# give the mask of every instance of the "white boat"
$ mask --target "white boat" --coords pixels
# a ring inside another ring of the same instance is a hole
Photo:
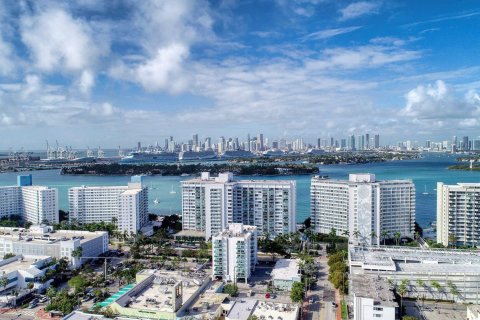
[[[154,199],[153,203],[155,204],[159,204],[160,201],[159,201],[157,197],[156,199]]]
[[[423,193],[421,194],[425,195],[428,195],[429,193],[427,191],[426,186],[425,184],[425,188]]]
[[[176,190],[175,192],[174,188],[172,184],[170,194],[176,194]]]

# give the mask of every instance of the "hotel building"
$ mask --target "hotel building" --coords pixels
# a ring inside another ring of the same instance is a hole
[[[134,234],[148,223],[148,188],[142,185],[142,177],[138,176],[134,176],[128,186],[95,186],[91,187],[85,186],[69,188],[69,198],[70,222],[76,222],[80,224],[95,223],[103,221],[115,223],[119,231],[123,232],[127,231],[130,234]]]
[[[247,282],[257,262],[257,252],[258,248],[257,239],[257,228],[253,226],[242,225],[241,223],[234,223],[229,225],[227,229],[212,237],[212,254],[213,258],[212,265],[212,279],[216,279],[220,278],[226,281],[243,281]]]
[[[480,183],[459,183],[456,185],[445,185],[440,182],[437,185],[437,242],[447,246],[450,244],[455,245],[478,246],[480,242]]]
[[[315,231],[322,233],[329,233],[333,228],[337,235],[349,235],[351,240],[363,244],[379,244],[383,234],[387,233],[389,238],[398,232],[403,236],[414,237],[415,209],[415,186],[410,180],[401,180],[377,181],[374,174],[349,174],[349,180],[333,180],[317,176],[313,177],[311,181],[311,216]]]
[[[234,180],[232,173],[221,173],[213,179],[208,172],[203,172],[201,177],[182,182],[182,222],[184,230],[189,230],[205,232],[206,240],[227,228],[229,223],[242,223],[246,225],[252,225],[257,227],[258,234],[273,237],[277,235],[295,231],[296,185],[295,181],[269,180]]]

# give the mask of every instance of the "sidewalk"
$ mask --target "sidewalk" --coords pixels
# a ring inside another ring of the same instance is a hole
[[[341,315],[341,303],[340,294],[338,289],[336,289],[335,292],[335,300],[338,307],[336,309],[337,316],[337,320],[342,320]]]

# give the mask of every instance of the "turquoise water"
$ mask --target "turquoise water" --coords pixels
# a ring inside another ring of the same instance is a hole
[[[332,165],[320,166],[321,174],[329,176],[330,178],[347,179],[349,173],[367,172],[376,174],[377,179],[412,179],[417,189],[416,205],[417,209],[417,220],[422,226],[426,226],[435,220],[436,202],[436,185],[437,181],[451,184],[459,182],[480,182],[480,171],[460,171],[446,170],[449,165],[455,164],[455,156],[440,154],[427,154],[424,158],[405,161],[396,161],[356,165]],[[95,186],[104,185],[126,185],[131,177],[124,176],[68,176],[60,175],[58,170],[32,171],[34,184],[55,187],[59,189],[59,204],[61,209],[68,210],[68,188],[83,185]],[[192,178],[191,177],[153,176],[146,176],[145,181],[149,188],[149,202],[150,211],[161,215],[181,212],[181,200],[180,181]],[[302,222],[310,213],[310,196],[309,192],[311,175],[302,176],[248,177],[238,176],[239,179],[292,179],[297,181],[297,222]],[[15,185],[17,173],[1,173],[0,178],[0,185]],[[425,186],[429,195],[423,195]],[[159,200],[158,204],[153,203],[155,199]],[[172,189],[176,192],[171,193]]]

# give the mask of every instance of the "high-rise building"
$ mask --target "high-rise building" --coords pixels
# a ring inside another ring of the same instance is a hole
[[[209,150],[213,148],[212,147],[211,138],[209,137],[208,136],[205,140],[205,150]]]
[[[195,148],[199,146],[199,141],[198,134],[194,134],[193,137],[192,142],[193,146],[193,150],[195,150]]]
[[[349,139],[349,149],[353,151],[357,150],[356,149],[355,142],[355,136],[353,135],[351,135]]]
[[[128,232],[128,234],[135,234],[148,223],[148,188],[142,184],[142,177],[138,176],[133,176],[131,182],[126,186],[88,186],[74,187],[69,189],[69,216],[70,222],[75,222],[82,224],[102,222],[115,223],[121,232]]]
[[[257,228],[253,226],[244,225],[240,223],[233,223],[228,225],[228,228],[220,232],[212,237],[212,279],[221,279],[225,281],[231,281],[235,282],[244,280],[246,284],[257,263],[257,253],[258,249],[257,234]]]
[[[205,232],[206,239],[210,239],[214,235],[225,229],[229,223],[240,223],[257,226],[259,234],[263,235],[267,234],[272,237],[278,235],[295,231],[296,185],[295,181],[267,180],[234,180],[232,173],[222,173],[213,179],[208,172],[203,172],[200,177],[182,182],[182,225],[184,230],[191,230]]]
[[[468,136],[464,136],[462,140],[462,150],[466,151],[470,150],[469,139],[469,137]]]
[[[32,175],[17,176],[17,186],[8,186],[0,187],[0,217],[8,218],[12,215],[16,215],[34,224],[49,223],[59,223],[58,212],[58,189],[41,186],[36,186],[32,185]]]
[[[251,151],[250,144],[251,143],[250,134],[248,134],[247,137],[246,149],[247,151]]]
[[[258,144],[258,151],[262,151],[266,150],[264,148],[264,138],[263,134],[260,133],[258,136],[257,142]]]
[[[365,147],[367,150],[371,148],[370,141],[370,134],[366,133],[368,134],[365,134]]]
[[[446,246],[450,244],[455,245],[476,246],[480,246],[480,183],[459,183],[456,185],[446,185],[441,182],[437,183],[437,242]]]
[[[402,236],[413,237],[414,233],[415,211],[415,187],[411,181],[405,180],[376,181],[374,174],[349,174],[349,180],[332,180],[317,176],[313,177],[311,181],[311,216],[315,231],[322,233],[329,233],[333,228],[338,236],[347,234],[358,243],[371,244],[378,244],[386,232],[392,238],[398,231]]]
[[[374,148],[376,149],[380,148],[380,135],[378,134],[377,133],[374,137]]]

